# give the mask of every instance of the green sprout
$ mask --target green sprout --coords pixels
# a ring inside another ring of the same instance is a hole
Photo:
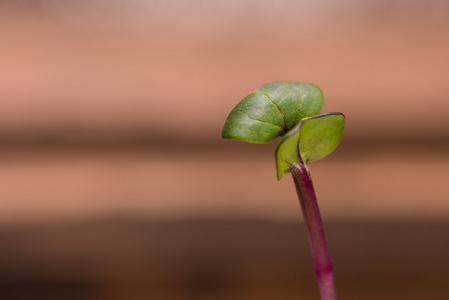
[[[226,139],[234,139],[254,143],[269,143],[278,137],[282,137],[276,149],[275,155],[278,181],[287,173],[291,173],[293,178],[308,234],[310,244],[322,300],[337,300],[336,296],[333,278],[333,269],[322,222],[314,189],[307,163],[323,158],[332,152],[338,145],[342,137],[345,120],[344,115],[336,112],[320,114],[323,104],[323,95],[321,89],[314,85],[306,83],[276,82],[264,85],[259,89],[249,95],[236,105],[227,118],[221,136]]]

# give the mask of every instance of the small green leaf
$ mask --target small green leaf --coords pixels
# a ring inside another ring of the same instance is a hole
[[[323,103],[323,97],[321,89],[314,85],[305,83],[275,82],[264,85],[258,90],[245,97],[241,102],[236,105],[229,115],[225,123],[222,133],[222,137],[256,143],[267,143],[284,134],[306,117],[317,115],[321,110]]]
[[[284,135],[277,146],[275,153],[277,174],[277,179],[280,180],[285,173],[291,172],[291,164],[299,164],[299,150],[300,128],[303,124],[301,121],[300,123]]]
[[[344,127],[345,119],[344,115],[340,113],[327,113],[319,115],[305,118],[282,138],[277,147],[275,157],[276,157],[277,177],[280,180],[285,173],[291,172],[291,164],[298,164],[302,161],[305,164],[310,161],[318,160],[330,154],[338,145],[342,137]]]
[[[345,123],[345,116],[340,113],[328,113],[303,119],[303,124],[300,130],[300,145],[299,143],[300,154],[304,162],[304,163],[321,159],[330,154],[338,145],[342,137]]]

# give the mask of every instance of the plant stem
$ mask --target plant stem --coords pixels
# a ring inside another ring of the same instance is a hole
[[[321,218],[313,183],[307,166],[301,161],[299,165],[292,165],[292,174],[302,211],[306,227],[313,258],[315,271],[317,276],[320,292],[322,300],[337,300],[336,296],[333,278],[333,269],[325,235],[323,224]]]

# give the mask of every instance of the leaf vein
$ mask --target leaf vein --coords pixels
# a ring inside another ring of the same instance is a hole
[[[263,120],[258,120],[260,119],[253,118],[248,115],[243,111],[239,110],[235,111],[238,112],[242,114],[248,118],[248,119],[260,122],[274,126],[283,129],[283,127],[279,125],[274,124]]]
[[[264,93],[264,94],[273,105],[275,105],[275,106],[280,114],[283,120],[284,125],[282,128],[285,134],[288,130],[288,127],[285,116],[284,115],[278,104],[276,104],[274,100],[272,100],[270,96],[268,94]]]

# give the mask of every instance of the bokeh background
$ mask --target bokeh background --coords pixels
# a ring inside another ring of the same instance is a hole
[[[274,152],[276,144],[256,145],[221,139],[221,129],[227,116],[236,103],[263,84],[277,80],[309,82],[320,85],[326,98],[323,112],[342,111],[348,119],[342,143],[330,157],[310,164],[334,262],[337,289],[341,299],[447,299],[449,236],[449,1],[440,0],[420,1],[382,0],[304,1],[282,0],[170,0],[89,0],[33,0],[23,1],[1,0],[0,13],[0,298],[10,299],[319,299],[308,243],[292,180],[288,176],[278,182],[275,175]]]

